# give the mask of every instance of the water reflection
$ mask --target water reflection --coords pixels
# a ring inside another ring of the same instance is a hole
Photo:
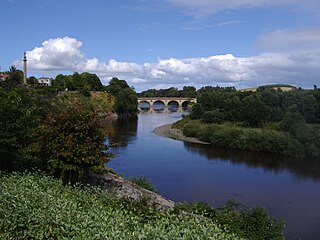
[[[116,147],[116,146],[120,146],[125,147],[127,146],[129,142],[133,142],[137,139],[137,135],[138,117],[136,116],[128,119],[124,119],[120,118],[116,119],[108,119],[103,121],[102,124],[103,130],[107,137],[108,144],[109,144]]]
[[[242,165],[251,168],[262,168],[266,171],[271,171],[275,173],[279,173],[287,169],[293,175],[302,179],[310,178],[314,180],[320,180],[320,161],[313,159],[303,159],[303,160],[290,157],[273,155],[254,152],[241,151],[225,149],[221,148],[215,148],[211,146],[206,145],[202,145],[184,142],[185,149],[190,152],[199,154],[201,156],[205,156],[208,160],[223,161],[227,161],[233,164]]]

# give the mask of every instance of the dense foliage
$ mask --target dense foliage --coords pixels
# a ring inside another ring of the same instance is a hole
[[[52,105],[51,97],[47,98],[48,91],[24,85],[2,82],[0,88],[0,126],[2,130],[0,132],[0,170],[11,171],[23,171],[26,169],[39,168],[49,173],[69,181],[75,181],[90,172],[96,172],[104,169],[104,165],[111,157],[104,144],[105,136],[100,127],[100,115],[106,101],[98,101],[99,97],[95,96],[88,98],[78,93],[74,93],[79,98],[73,98],[68,94],[62,94],[62,96],[56,97]],[[97,99],[97,101],[88,100],[92,98]],[[108,96],[105,92],[101,94]],[[111,110],[106,108],[105,111]]]
[[[60,90],[64,90],[67,89],[71,91],[77,90],[82,92],[86,94],[90,91],[97,91],[102,90],[103,86],[100,79],[99,78],[96,74],[92,74],[87,72],[84,72],[80,74],[75,72],[74,74],[70,75],[64,75],[60,74],[56,76],[54,80],[52,81],[52,85],[56,88]]]
[[[192,120],[186,116],[185,118],[173,126],[182,130],[185,136],[198,138],[202,141],[211,143],[214,146],[242,150],[257,151],[275,154],[280,154],[301,157],[312,156],[318,159],[320,155],[319,148],[320,150],[320,145],[318,140],[320,136],[320,127],[316,125],[309,125],[303,130],[303,126],[299,126],[296,131],[298,136],[279,130],[275,130],[273,125],[268,125],[263,128],[250,128],[230,123],[215,124],[206,124],[198,120]],[[307,128],[307,132],[303,131]]]
[[[125,80],[118,80],[120,79],[114,77],[110,80],[109,84],[106,88],[106,91],[111,94],[115,97],[115,103],[114,107],[115,111],[119,116],[123,116],[126,117],[136,115],[138,110],[138,104],[136,92],[131,88],[129,86],[126,82]]]
[[[45,107],[41,102],[38,95],[32,89],[28,89],[24,87],[12,86],[8,89],[0,87],[0,166],[0,170],[21,170],[32,167],[32,163],[30,163],[30,156],[28,152],[29,147],[35,136],[38,125],[43,117],[42,115]]]
[[[101,119],[96,111],[87,111],[80,102],[71,105],[68,105],[61,109],[54,110],[49,113],[43,128],[43,136],[39,142],[39,154],[42,161],[45,161],[46,169],[52,174],[70,182],[77,180],[91,172],[103,171],[105,163],[109,161],[111,155],[106,153],[107,147],[104,143],[105,137],[99,124]]]
[[[136,203],[119,200],[97,188],[63,186],[61,182],[37,173],[29,174],[15,174],[5,175],[0,173],[0,239],[7,239],[209,239],[216,240],[241,239],[220,228],[212,221],[206,218],[175,213],[171,211],[165,212],[146,207]]]
[[[320,123],[319,113],[320,97],[320,90],[301,90],[286,92],[270,90],[264,90],[266,91],[252,92],[205,92],[199,95],[198,102],[205,111],[210,111],[219,110],[224,116],[224,120],[237,122],[244,121],[246,122],[248,126],[254,127],[262,124],[265,122],[276,122],[282,120],[286,112],[297,112],[301,114],[308,123]]]
[[[290,155],[300,157],[311,157],[320,158],[320,91],[316,88],[313,90],[300,90],[285,92],[272,90],[266,88],[267,90],[261,89],[256,92],[210,91],[204,92],[198,96],[198,103],[193,106],[189,116],[178,125],[184,132],[188,136],[193,136],[209,142],[216,146],[238,149]],[[189,118],[197,121],[192,122],[188,121]]]
[[[230,231],[237,234],[239,236],[249,240],[266,240],[264,239],[273,240],[284,239],[283,231],[284,227],[284,221],[279,221],[269,216],[264,208],[259,207],[253,208],[248,208],[239,204],[238,204],[233,201],[229,201],[228,203],[224,205],[217,208],[212,208],[209,204],[204,202],[188,203],[184,203],[176,205],[176,210],[181,211],[188,212],[203,216],[211,219],[220,226],[224,226],[226,228]]]

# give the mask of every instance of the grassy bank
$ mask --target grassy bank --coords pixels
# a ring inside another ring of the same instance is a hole
[[[182,130],[184,135],[190,137],[195,137],[202,141],[207,142],[215,146],[233,149],[255,151],[299,157],[303,157],[310,156],[315,157],[319,156],[319,150],[316,146],[308,143],[316,142],[312,138],[316,138],[319,133],[319,125],[308,125],[309,133],[305,133],[305,137],[300,139],[289,133],[279,130],[278,124],[273,124],[271,123],[260,128],[248,128],[235,123],[210,124],[206,124],[199,120],[192,120],[186,117],[174,124],[173,127]]]
[[[114,97],[111,95],[107,93],[103,92],[91,92],[91,96],[85,96],[79,92],[65,92],[55,97],[52,102],[55,105],[61,106],[63,107],[64,105],[73,103],[77,101],[83,104],[85,104],[86,108],[97,111],[102,113],[113,112],[114,110]]]
[[[62,182],[38,173],[28,174],[19,174],[15,173],[8,175],[1,173],[0,178],[0,202],[1,206],[0,213],[0,239],[7,239],[241,239],[223,230],[209,219],[192,216],[188,216],[171,211],[167,212],[160,212],[150,208],[145,208],[139,204],[121,201],[115,198],[104,191],[97,188],[63,186]]]

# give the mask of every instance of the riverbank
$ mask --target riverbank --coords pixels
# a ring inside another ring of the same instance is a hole
[[[209,144],[208,142],[204,142],[197,139],[198,138],[190,137],[186,137],[181,130],[173,128],[172,129],[172,124],[164,124],[166,125],[162,125],[156,128],[155,128],[153,132],[157,135],[164,137],[169,138],[176,140],[184,141],[193,143],[204,144]]]

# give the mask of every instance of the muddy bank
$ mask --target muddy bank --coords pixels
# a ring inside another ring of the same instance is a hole
[[[197,139],[192,137],[188,137],[184,136],[182,131],[181,130],[172,128],[172,124],[167,124],[165,125],[160,126],[156,128],[155,128],[153,132],[158,135],[160,136],[169,138],[173,139],[178,140],[189,142],[203,144],[209,144],[209,143],[201,141]]]

